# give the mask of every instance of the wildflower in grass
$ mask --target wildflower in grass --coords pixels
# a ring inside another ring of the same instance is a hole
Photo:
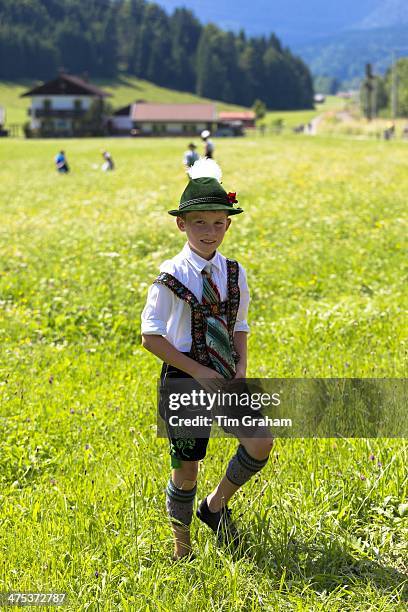
[[[90,445],[88,444],[89,443],[85,444],[85,450],[89,450],[90,449]]]
[[[96,569],[95,573],[95,577],[98,578],[99,577],[99,573]]]
[[[373,454],[371,454],[369,458],[370,458],[371,461],[374,461],[375,459],[375,455]]]
[[[360,480],[364,481],[366,480],[366,476],[365,476],[362,474],[360,474]]]
[[[382,462],[380,461],[378,461],[377,466],[381,468],[382,466]]]
[[[52,374],[49,378],[49,384],[52,384],[54,379],[53,375]]]
[[[70,414],[74,414],[75,413],[74,409],[71,408],[70,410]]]

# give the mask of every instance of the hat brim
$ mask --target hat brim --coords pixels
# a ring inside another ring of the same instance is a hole
[[[179,216],[184,213],[190,212],[205,211],[223,211],[227,212],[228,216],[239,214],[245,212],[240,208],[233,208],[229,206],[218,203],[206,203],[204,204],[192,204],[191,206],[187,206],[182,209],[171,210],[167,213],[173,216]]]

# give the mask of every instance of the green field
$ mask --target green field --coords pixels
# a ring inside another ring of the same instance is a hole
[[[67,592],[70,610],[228,611],[321,610],[405,610],[408,601],[407,442],[399,439],[276,440],[270,462],[257,479],[235,496],[231,507],[249,541],[246,554],[237,560],[217,549],[212,534],[194,520],[192,530],[197,559],[190,564],[171,564],[172,540],[163,505],[169,466],[167,443],[155,438],[155,386],[161,363],[140,346],[140,313],[159,264],[182,248],[183,240],[167,210],[175,206],[186,181],[181,161],[185,141],[145,139],[34,141],[0,140],[0,413],[3,437],[0,449],[0,526],[2,591]],[[281,377],[403,377],[407,375],[406,210],[408,187],[405,143],[343,140],[291,136],[216,140],[216,156],[224,171],[224,187],[236,192],[245,213],[234,220],[221,251],[239,259],[246,269],[251,292],[248,376]],[[197,498],[202,499],[218,480],[236,446],[234,440],[212,440],[200,473]],[[53,156],[63,146],[73,171],[62,177],[54,172]],[[97,169],[103,148],[108,146],[118,167],[111,175]]]

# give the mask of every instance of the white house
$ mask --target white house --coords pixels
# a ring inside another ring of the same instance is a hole
[[[74,121],[82,117],[90,107],[93,100],[98,99],[102,100],[112,95],[76,76],[60,73],[58,77],[24,93],[20,97],[31,97],[31,106],[28,112],[31,118],[30,124],[31,130],[45,130],[56,135],[72,135],[74,131]]]

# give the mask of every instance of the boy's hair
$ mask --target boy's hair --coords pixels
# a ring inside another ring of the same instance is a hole
[[[184,220],[186,220],[187,215],[196,212],[214,212],[225,213],[226,217],[229,218],[228,211],[220,210],[208,211],[202,210],[204,211],[200,211],[192,210],[194,211],[189,211],[181,212],[176,216],[181,218]]]

